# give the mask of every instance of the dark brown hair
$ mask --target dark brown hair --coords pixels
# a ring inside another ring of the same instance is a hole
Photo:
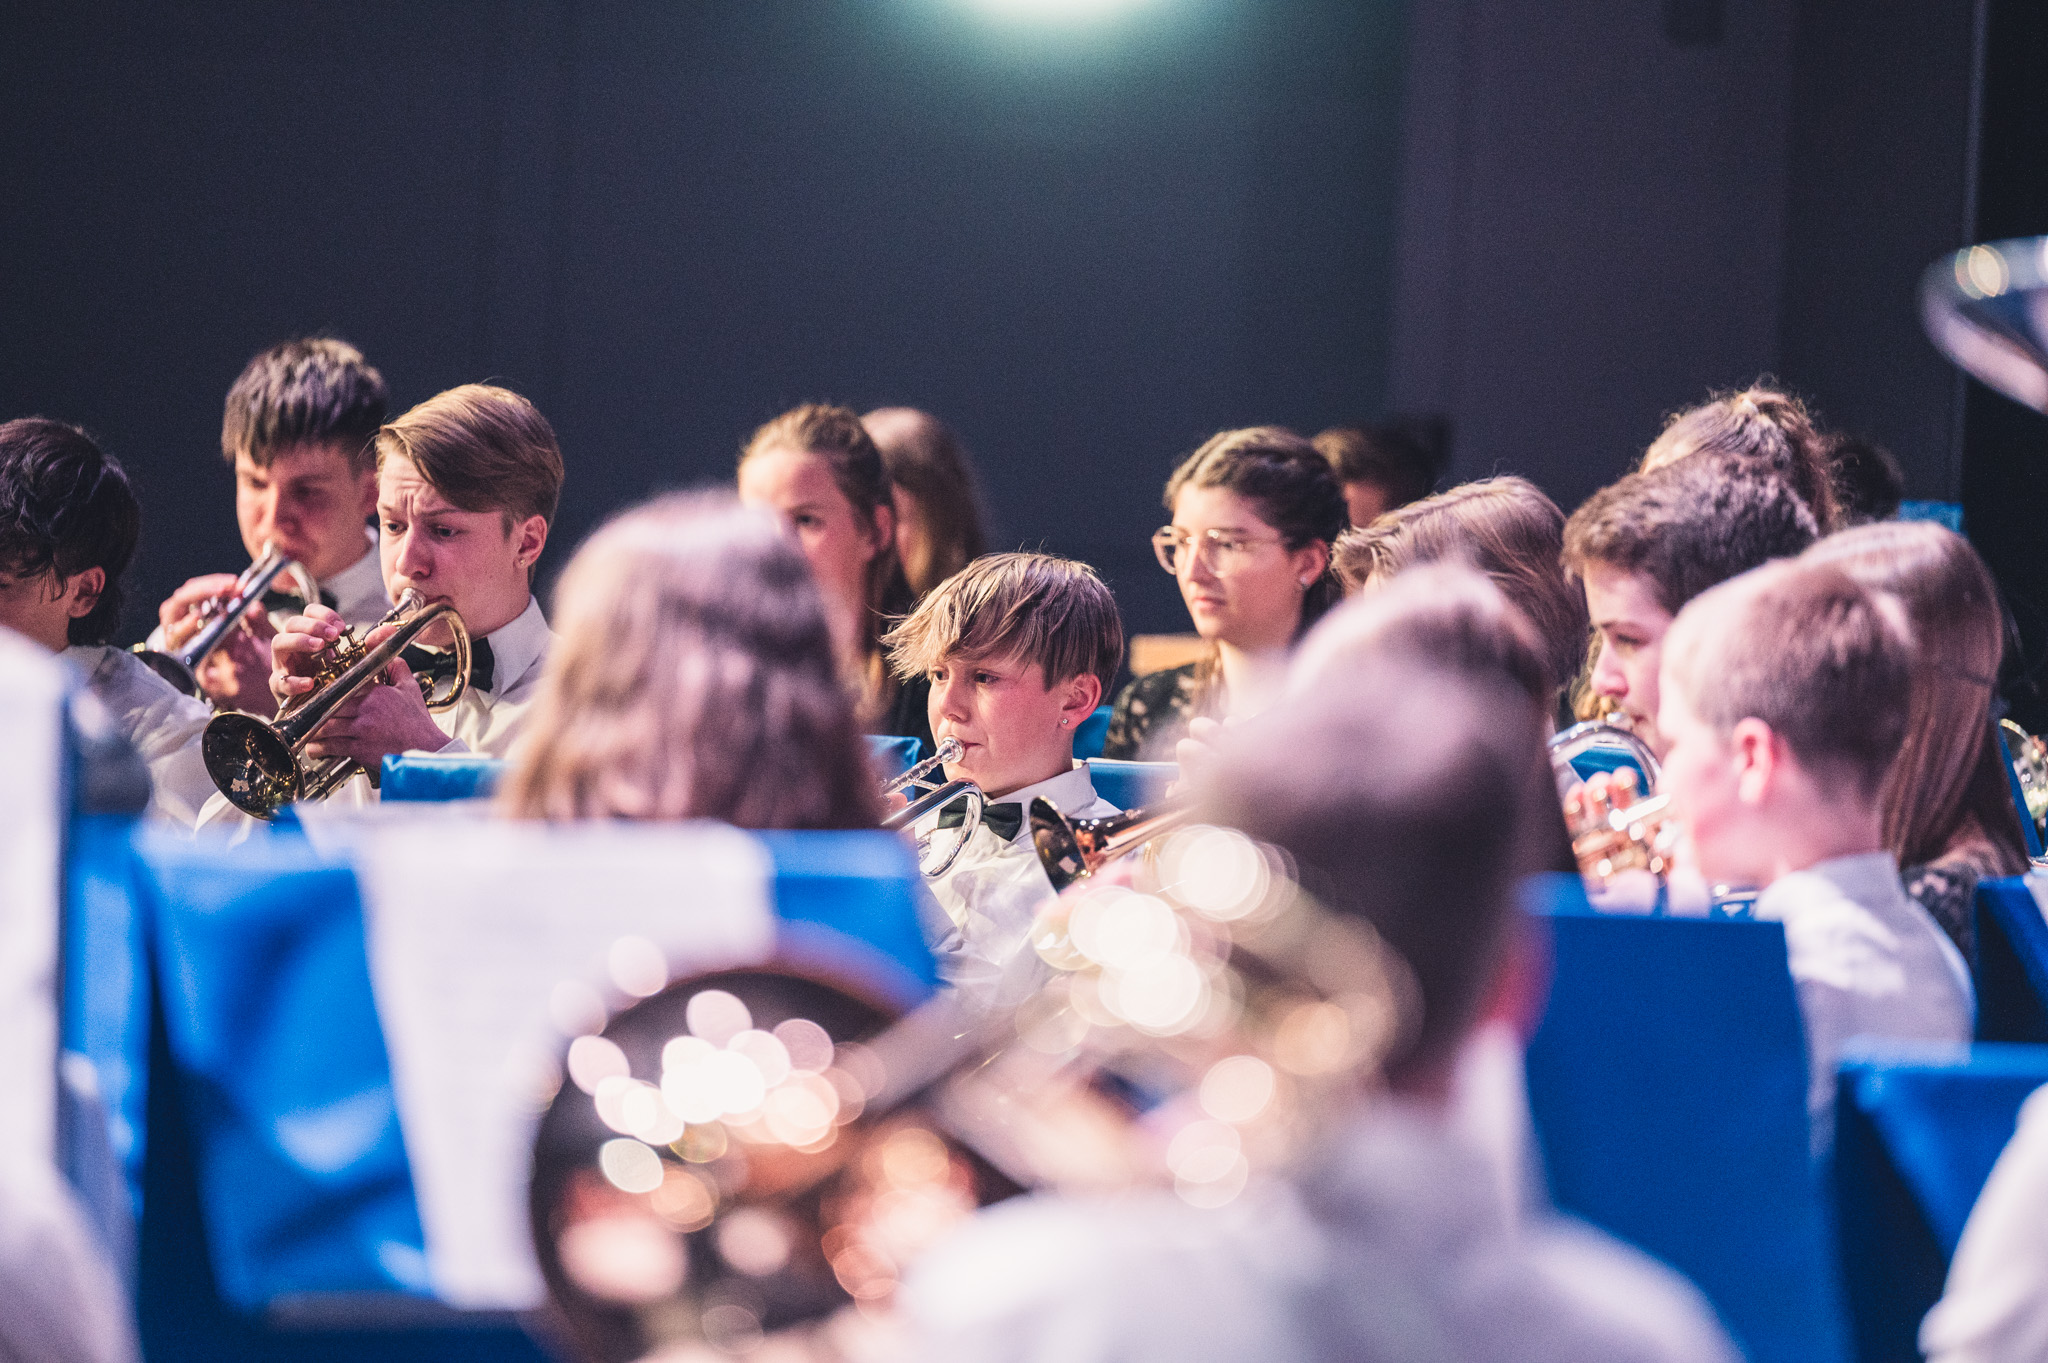
[[[947,658],[988,659],[1015,657],[1041,666],[1047,688],[1084,674],[1098,677],[1106,695],[1123,657],[1124,637],[1114,598],[1092,568],[1075,560],[1037,553],[1008,553],[981,557],[941,584],[883,639],[898,677],[906,679],[927,674]]]
[[[1368,483],[1383,490],[1390,510],[1428,496],[1436,480],[1435,457],[1419,436],[1399,422],[1374,426],[1347,426],[1327,428],[1314,436],[1311,443],[1329,461],[1341,484]]]
[[[502,511],[508,531],[514,521],[538,515],[552,524],[564,477],[563,458],[550,425],[527,398],[502,387],[472,384],[451,388],[421,403],[376,431],[375,448],[379,470],[387,458],[402,457],[412,462],[426,481],[462,511]]]
[[[384,379],[354,346],[333,338],[311,337],[284,341],[254,356],[231,386],[225,402],[221,440],[224,458],[231,464],[243,453],[258,467],[268,467],[279,452],[300,445],[331,445],[342,449],[355,473],[368,473],[374,461],[370,443],[387,416],[389,396]]]
[[[915,501],[925,531],[926,561],[902,565],[912,594],[918,599],[987,551],[987,543],[969,459],[955,433],[938,418],[916,409],[898,406],[869,412],[861,419],[882,456],[889,481]]]
[[[1796,560],[1768,565],[1701,594],[1681,612],[1664,641],[1664,666],[1700,720],[1725,735],[1744,718],[1760,719],[1785,741],[1800,763],[1822,781],[1875,803],[1907,732],[1913,692],[1913,648],[1897,599],[1867,590],[1838,565]]]
[[[859,518],[874,530],[880,508],[893,508],[887,471],[881,453],[856,413],[847,407],[809,403],[781,414],[758,428],[743,448],[738,463],[775,448],[811,454],[825,461],[835,485]],[[869,710],[885,711],[894,693],[893,681],[884,662],[879,642],[885,619],[908,612],[913,599],[891,536],[886,537],[869,565],[866,591],[868,608],[863,618],[862,648],[867,660],[866,675],[860,678]]]
[[[1412,968],[1422,997],[1422,1023],[1407,1054],[1389,1057],[1388,1074],[1395,1078],[1448,1062],[1472,1025],[1510,938],[1515,915],[1514,886],[1521,876],[1547,867],[1528,828],[1533,818],[1561,819],[1536,704],[1502,679],[1442,668],[1406,653],[1360,659],[1343,686],[1322,686],[1225,735],[1215,765],[1197,789],[1204,818],[1235,827],[1288,853],[1303,886],[1330,910],[1364,918]]]
[[[1584,593],[1561,568],[1565,517],[1556,504],[1525,478],[1502,476],[1466,483],[1385,514],[1368,527],[1348,529],[1336,544],[1336,571],[1349,591],[1387,580],[1421,563],[1460,561],[1485,574],[1535,630],[1553,692],[1573,678],[1585,653],[1588,627]]]
[[[1317,541],[1331,546],[1347,525],[1348,517],[1342,489],[1327,460],[1304,437],[1282,427],[1268,426],[1225,431],[1209,439],[1177,468],[1166,484],[1163,501],[1170,514],[1182,489],[1190,487],[1220,487],[1252,503],[1261,519],[1274,528],[1291,551]],[[1296,636],[1308,628],[1341,597],[1341,587],[1333,572],[1328,571],[1307,589]]]
[[[511,815],[540,818],[718,819],[752,828],[845,828],[874,826],[875,788],[848,697],[838,682],[824,608],[802,553],[772,517],[744,508],[728,493],[670,495],[614,518],[580,548],[560,578],[551,622],[558,638],[545,667],[533,718],[515,753],[500,800]]]
[[[1627,476],[1591,496],[1566,522],[1562,563],[1571,575],[1582,578],[1592,561],[1651,579],[1663,608],[1674,614],[1705,589],[1770,560],[1799,554],[1819,537],[1814,517],[1803,499],[1787,480],[1738,456],[1701,454]]]
[[[2025,834],[2009,790],[2010,779],[1993,730],[1993,707],[2003,647],[2003,613],[1991,573],[1968,541],[1937,524],[1898,522],[1857,527],[1823,539],[1802,560],[1837,566],[1867,588],[1892,594],[1903,604],[1914,637],[1915,684],[1907,732],[1885,784],[1883,799],[1886,844],[1905,868],[1938,860],[1958,845],[1979,837],[1990,844],[2001,874],[2018,874],[2027,868]]]
[[[1795,397],[1760,383],[1674,415],[1643,456],[1641,471],[1648,472],[1698,454],[1726,455],[1758,465],[1784,478],[1810,509],[1820,534],[1830,532],[1842,524],[1832,471],[1822,439],[1804,405]]]
[[[140,507],[122,467],[78,427],[42,418],[22,418],[0,424],[0,570],[15,578],[34,578],[52,572],[60,584],[93,567],[104,569],[106,582],[91,612],[68,621],[67,640],[73,645],[107,643],[118,626],[123,597],[119,580],[129,565],[139,537]]]

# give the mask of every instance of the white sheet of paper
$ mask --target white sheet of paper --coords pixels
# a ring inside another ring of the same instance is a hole
[[[55,1002],[63,782],[60,776],[64,698],[69,685],[65,668],[41,648],[0,627],[0,795],[0,1035],[7,1038],[0,1061],[0,1160],[47,1169],[54,1153],[57,1034]]]
[[[426,1241],[430,1282],[440,1300],[462,1309],[528,1309],[545,1300],[528,1228],[527,1195],[533,1134],[568,1040],[556,1026],[558,991],[598,990],[614,1011],[634,1000],[613,981],[613,960],[646,960],[649,944],[665,958],[670,976],[763,959],[773,948],[772,863],[759,841],[723,825],[554,827],[504,821],[430,817],[414,826],[368,827],[351,845],[364,896],[371,969]]]

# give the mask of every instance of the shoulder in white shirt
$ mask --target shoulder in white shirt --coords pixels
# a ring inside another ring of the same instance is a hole
[[[1026,816],[1015,836],[1003,841],[985,824],[974,831],[947,874],[926,882],[945,920],[933,924],[934,947],[943,977],[961,988],[992,988],[1024,945],[1036,914],[1056,896],[1031,842],[1028,813],[1032,800],[1043,798],[1068,817],[1090,818],[1118,812],[1117,807],[1097,796],[1086,763],[1076,762],[1070,770],[1010,793],[990,804],[1019,804]],[[956,831],[935,829],[940,813],[935,811],[913,827],[918,838],[953,839]]]
[[[1920,1345],[1930,1363],[2031,1363],[2048,1357],[2048,1087],[2035,1092],[2022,1107],[2016,1132],[1999,1158],[1969,1218],[1950,1267],[1944,1295],[1921,1324]]]
[[[1948,936],[1904,890],[1895,860],[1886,852],[1873,852],[1829,860],[1779,878],[1758,896],[1754,916],[1784,923],[1790,967],[1807,1035],[1809,1058],[1809,1109],[1816,1153],[1832,1147],[1835,1069],[1847,1040],[1856,1037],[1968,1043],[1974,1030],[1975,1002],[1966,967]]]
[[[150,770],[152,783],[151,814],[189,829],[196,824],[207,801],[217,793],[203,766],[199,740],[212,711],[203,703],[178,691],[128,651],[106,645],[73,645],[62,655],[84,675],[88,685],[110,714],[118,731],[132,743]]]

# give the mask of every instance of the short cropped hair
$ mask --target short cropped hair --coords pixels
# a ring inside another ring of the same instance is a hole
[[[1336,568],[1348,591],[1385,581],[1422,563],[1460,561],[1485,574],[1536,630],[1553,689],[1565,686],[1576,672],[1587,645],[1588,625],[1584,593],[1560,566],[1565,518],[1554,502],[1530,481],[1516,476],[1500,476],[1463,484],[1388,512],[1367,527],[1348,529],[1336,544]]]
[[[462,510],[503,512],[507,525],[538,514],[551,524],[556,512],[564,476],[563,459],[552,428],[530,401],[506,388],[469,383],[432,396],[374,433],[377,468],[392,456],[409,459],[430,484]]]
[[[1526,823],[1547,805],[1552,822],[1560,818],[1537,705],[1501,680],[1439,667],[1409,654],[1362,659],[1343,687],[1322,687],[1225,734],[1211,769],[1197,778],[1196,799],[1201,816],[1278,847],[1291,859],[1302,886],[1328,909],[1366,920],[1412,969],[1421,995],[1422,1019],[1409,1049],[1386,1062],[1391,1078],[1448,1062],[1473,1024],[1508,943],[1515,916],[1514,885],[1521,876],[1538,869]]]
[[[1423,432],[1406,423],[1396,421],[1380,425],[1332,427],[1315,434],[1311,444],[1329,461],[1341,484],[1366,483],[1383,490],[1389,509],[1428,497],[1435,483],[1438,452],[1427,443]]]
[[[1096,676],[1107,693],[1123,657],[1124,635],[1114,599],[1093,568],[1078,561],[1040,553],[1005,553],[983,556],[938,586],[883,638],[896,674],[905,680],[927,674],[949,658],[1016,658],[1041,665],[1047,687],[1084,675]]]
[[[1784,740],[1802,765],[1833,787],[1853,789],[1863,800],[1875,802],[1907,732],[1913,689],[1913,651],[1905,613],[1895,598],[1866,589],[1841,567],[1831,563],[1796,561],[1768,565],[1704,592],[1682,611],[1664,640],[1663,665],[1696,717],[1726,736],[1743,718],[1759,718]]]
[[[106,582],[92,611],[68,623],[67,638],[71,644],[101,644],[110,640],[119,622],[123,597],[119,580],[131,561],[139,537],[140,507],[122,467],[78,427],[42,418],[23,418],[0,424],[0,571],[21,579],[53,573],[61,583],[95,566],[104,570]]]
[[[1564,531],[1563,561],[1567,571],[1582,579],[1591,562],[1650,578],[1664,609],[1674,614],[1708,588],[1773,559],[1798,555],[1820,534],[1812,511],[1788,480],[1737,456],[1701,454],[1628,476],[1594,494],[1569,518]]]
[[[283,341],[252,358],[232,385],[225,401],[221,451],[229,464],[245,453],[257,467],[268,467],[279,452],[299,445],[332,445],[342,449],[355,473],[367,473],[373,466],[372,440],[387,418],[389,395],[384,379],[354,346],[334,338],[313,337]]]

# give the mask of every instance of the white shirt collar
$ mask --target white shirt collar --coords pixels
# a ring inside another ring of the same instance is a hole
[[[489,688],[492,695],[503,694],[541,660],[552,636],[537,598],[530,595],[526,609],[512,621],[486,636],[491,647],[493,660],[493,685]]]
[[[1077,762],[1072,769],[997,798],[991,797],[989,804],[1003,804],[1016,803],[1022,805],[1026,817],[1023,826],[1012,842],[1026,842],[1030,840],[1029,813],[1031,802],[1041,797],[1065,815],[1088,809],[1098,799],[1085,763]]]
[[[365,552],[352,564],[318,584],[338,601],[350,602],[373,594],[388,597],[383,577],[376,533],[365,529]]]

